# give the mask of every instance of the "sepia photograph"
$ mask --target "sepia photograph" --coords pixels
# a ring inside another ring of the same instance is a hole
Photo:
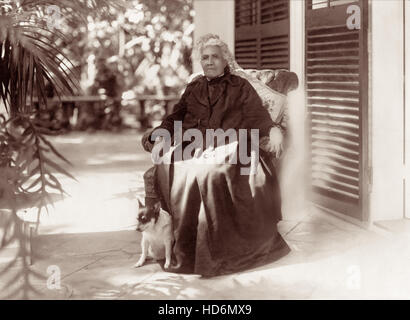
[[[0,300],[150,300],[146,306],[153,318],[195,318],[233,316],[260,318],[252,302],[292,300],[410,300],[410,84],[410,0],[0,0]]]

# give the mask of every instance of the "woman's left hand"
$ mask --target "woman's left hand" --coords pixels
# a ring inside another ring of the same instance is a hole
[[[155,143],[151,143],[149,139],[153,130],[150,130],[146,131],[142,138],[141,143],[142,141],[142,145],[145,151],[150,152],[152,151],[154,144]]]
[[[275,154],[276,158],[279,158],[283,150],[283,135],[281,131],[278,127],[274,127],[270,129],[269,140],[269,150],[270,152]]]

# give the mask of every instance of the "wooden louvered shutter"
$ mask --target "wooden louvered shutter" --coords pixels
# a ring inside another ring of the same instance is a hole
[[[289,0],[235,0],[235,57],[239,65],[244,68],[263,69],[289,69]]]
[[[368,86],[367,33],[367,0],[309,0],[306,9],[306,82],[310,140],[310,160],[312,195],[314,203],[331,210],[365,221],[367,217],[368,174],[367,159],[367,122],[368,108],[367,104]],[[349,30],[347,26],[347,7],[353,4],[360,6],[361,18],[360,29]]]

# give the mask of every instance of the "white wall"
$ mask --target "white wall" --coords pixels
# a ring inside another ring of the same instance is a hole
[[[233,53],[234,51],[234,0],[194,0],[194,12],[195,10],[194,23],[195,27],[194,32],[194,44],[198,38],[207,33],[214,33],[219,35],[221,39],[225,41]],[[202,71],[199,64],[196,60],[193,66],[194,72],[198,72]]]
[[[403,217],[403,180],[404,176],[403,155],[403,19],[403,0],[373,0],[371,4],[370,39],[370,83],[371,89],[369,93],[370,98],[371,154],[373,170],[373,184],[370,196],[370,218],[374,221],[381,220],[398,219]]]

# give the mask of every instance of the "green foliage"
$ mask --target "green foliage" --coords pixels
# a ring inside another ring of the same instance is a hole
[[[75,1],[59,0],[34,0],[6,1],[0,2],[0,100],[6,108],[8,119],[1,114],[0,122],[0,249],[4,249],[9,243],[18,242],[19,248],[17,255],[9,264],[0,270],[0,276],[5,275],[16,264],[20,257],[23,262],[23,268],[5,286],[18,284],[8,297],[15,297],[22,293],[25,299],[35,289],[30,283],[30,277],[42,277],[30,270],[27,260],[28,250],[26,245],[28,240],[23,228],[25,224],[19,214],[19,210],[29,207],[38,207],[37,222],[38,226],[41,211],[51,202],[50,194],[56,191],[63,194],[64,190],[57,178],[57,174],[74,177],[56,162],[55,157],[69,163],[53,146],[45,136],[53,133],[47,129],[48,124],[35,116],[38,112],[47,108],[48,84],[58,96],[65,94],[73,94],[79,87],[79,75],[67,54],[58,44],[69,40],[61,31],[48,27],[50,17],[46,14],[48,6],[53,5],[59,6],[67,24],[78,25],[87,21],[87,17],[105,13],[109,9],[107,0],[98,1],[100,10],[96,10],[96,1],[82,0]],[[35,106],[34,98],[38,99],[38,110]]]
[[[109,10],[108,1],[99,1],[99,10],[95,11],[96,1],[38,0],[24,0],[22,1],[4,1],[0,6],[1,15],[0,28],[0,97],[9,115],[9,121],[3,120],[1,136],[2,160],[0,168],[17,168],[18,186],[16,192],[24,194],[38,195],[40,200],[39,206],[42,207],[47,199],[46,187],[57,189],[62,192],[62,186],[46,167],[49,166],[66,175],[71,175],[51,160],[46,153],[50,152],[65,160],[43,135],[52,133],[46,129],[48,124],[34,116],[37,111],[33,100],[34,96],[38,99],[40,111],[47,108],[48,84],[57,95],[68,94],[73,94],[78,87],[79,74],[75,70],[68,56],[57,46],[58,40],[67,42],[67,37],[60,31],[48,26],[47,6],[52,5],[59,6],[64,14],[66,24],[77,25],[98,13],[105,14]],[[30,180],[29,187],[23,184]],[[36,176],[35,180],[31,181]]]
[[[105,15],[94,17],[89,17],[87,27],[69,29],[75,37],[75,41],[67,47],[75,47],[72,51],[76,51],[81,54],[82,59],[79,63],[82,71],[82,88],[95,95],[100,87],[109,90],[103,79],[115,77],[115,81],[109,84],[115,87],[115,95],[120,95],[125,92],[132,94],[178,94],[185,85],[188,78],[192,71],[190,56],[192,48],[193,19],[192,0],[169,0],[165,1],[133,0],[127,2],[128,8],[110,8],[110,16]]]
[[[0,271],[0,276],[6,274],[11,268],[16,266],[18,260],[22,261],[23,267],[18,275],[7,283],[6,287],[13,286],[19,277],[24,281],[11,292],[9,298],[22,293],[25,299],[30,292],[37,292],[29,282],[33,277],[43,279],[44,277],[30,270],[27,257],[31,254],[27,247],[28,235],[24,233],[24,222],[18,213],[19,209],[27,207],[37,207],[37,227],[39,222],[41,210],[47,208],[47,204],[52,203],[50,195],[53,191],[64,193],[62,186],[56,178],[56,174],[63,174],[75,178],[52,159],[56,157],[68,162],[52,145],[44,136],[49,133],[43,126],[40,120],[28,118],[24,116],[17,116],[8,120],[1,116],[0,121],[0,208],[3,212],[0,220],[2,233],[0,248],[4,248],[11,243],[18,243],[18,252],[14,259]]]
[[[50,195],[54,192],[65,193],[57,175],[64,175],[73,178],[68,171],[56,162],[56,158],[68,162],[45,137],[54,133],[47,129],[51,125],[37,114],[48,109],[48,87],[52,88],[56,96],[89,93],[100,93],[98,89],[105,89],[105,94],[112,97],[126,93],[130,96],[140,94],[176,94],[184,86],[191,71],[190,55],[192,46],[192,0],[162,0],[158,1],[142,0],[123,1],[95,0],[1,0],[0,5],[0,100],[7,110],[7,117],[0,116],[0,250],[15,240],[20,244],[16,258],[0,271],[0,276],[5,275],[17,262],[17,258],[23,258],[22,272],[15,275],[6,285],[19,284],[7,297],[15,297],[22,292],[23,298],[27,298],[29,293],[35,291],[29,280],[33,277],[42,277],[30,270],[27,260],[27,236],[23,231],[24,222],[18,212],[25,208],[37,207],[37,227],[42,210],[52,201]],[[49,6],[56,6],[60,12],[59,26],[50,25]]]

